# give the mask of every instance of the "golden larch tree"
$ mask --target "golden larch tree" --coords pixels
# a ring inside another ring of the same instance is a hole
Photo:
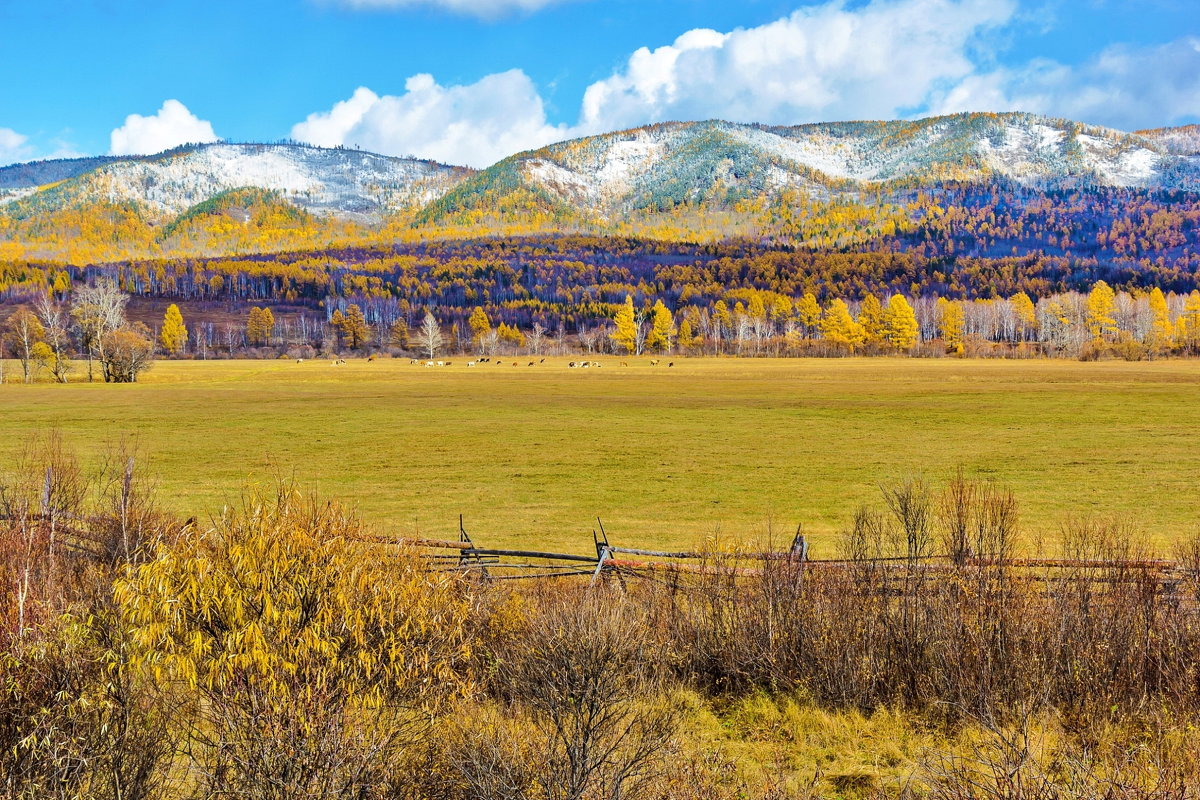
[[[1087,298],[1086,307],[1087,314],[1086,323],[1089,334],[1093,340],[1104,340],[1111,339],[1117,332],[1116,322],[1113,316],[1115,308],[1115,293],[1105,281],[1101,280],[1094,284]]]
[[[898,349],[907,350],[916,344],[919,334],[919,329],[914,310],[903,295],[895,294],[889,300],[885,315],[886,339],[891,346]]]
[[[670,351],[676,331],[672,314],[659,298],[654,304],[651,315],[651,327],[647,335],[646,347],[650,349],[655,349],[664,352]]]
[[[614,329],[610,335],[615,344],[629,353],[635,353],[637,346],[637,326],[632,296],[627,295],[624,304],[619,307],[614,318]]]
[[[878,298],[872,294],[866,294],[861,303],[857,321],[862,326],[865,343],[869,345],[878,345],[884,343],[887,336],[884,310]]]
[[[468,325],[471,331],[471,339],[476,348],[479,347],[483,339],[491,330],[491,322],[483,308],[476,306],[472,312],[468,320]]]
[[[161,346],[169,354],[173,355],[177,354],[187,345],[188,331],[180,310],[176,304],[170,304],[165,312],[159,338]]]
[[[964,351],[964,338],[965,316],[962,304],[939,297],[937,305],[940,313],[940,329],[946,352],[961,355]]]
[[[865,337],[862,326],[853,318],[845,301],[839,298],[834,298],[828,305],[821,320],[820,325],[822,336],[828,342],[846,347],[851,353],[862,344]]]

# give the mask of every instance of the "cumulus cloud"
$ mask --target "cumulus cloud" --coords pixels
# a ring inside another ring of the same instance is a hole
[[[1002,69],[969,76],[933,102],[933,109],[939,113],[1010,108],[1061,117],[1128,130],[1179,123],[1200,118],[1200,38],[1189,36],[1162,45],[1143,47],[1111,46],[1080,66],[1068,66],[1042,58],[1017,69]]]
[[[723,32],[705,29],[690,30],[665,47],[638,49],[617,73],[587,87],[577,125],[551,125],[546,118],[544,103],[532,81],[520,70],[490,75],[471,85],[443,87],[427,74],[410,77],[403,96],[381,96],[367,88],[292,127],[292,138],[324,146],[350,145],[393,155],[411,155],[482,167],[506,155],[565,138],[669,119],[723,118],[744,121],[786,123],[867,116],[892,117],[925,101],[933,88],[966,78],[974,68],[967,51],[978,33],[1009,21],[1015,9],[1014,0],[876,0],[862,9],[848,10],[842,0],[833,0],[760,27]]]
[[[1200,38],[1192,36],[1157,47],[1110,47],[1085,64],[1074,67],[1039,59],[1017,67],[996,68],[986,49],[1005,28],[1019,23],[1017,0],[877,0],[852,8],[843,0],[829,0],[758,27],[726,31],[695,28],[663,46],[635,50],[612,74],[586,88],[576,123],[555,125],[547,120],[543,100],[527,75],[519,70],[490,75],[470,85],[441,86],[429,74],[410,77],[403,94],[389,97],[360,87],[351,97],[293,127],[292,137],[323,146],[349,145],[394,155],[408,155],[484,167],[503,156],[558,140],[668,120],[723,119],[774,124],[863,119],[887,119],[966,111],[1024,110],[1130,129],[1190,120],[1200,116]]]
[[[0,166],[27,160],[33,157],[33,148],[29,146],[27,136],[18,133],[12,129],[0,127]]]
[[[213,142],[218,140],[210,122],[200,119],[191,112],[179,100],[171,99],[166,101],[156,114],[149,116],[130,114],[122,126],[112,130],[110,152],[115,155],[153,154],[187,143]]]
[[[653,120],[719,118],[737,121],[785,124],[819,120],[894,117],[922,105],[933,90],[967,78],[976,70],[970,50],[982,34],[1010,22],[1016,10],[1015,0],[877,0],[855,10],[838,1],[802,8],[784,18],[762,26],[723,33],[710,30],[690,30],[668,46],[638,49],[618,72],[586,89],[580,122],[582,128],[593,131],[643,124]]]
[[[551,5],[565,1],[563,0],[338,0],[341,5],[358,9],[393,9],[419,7],[435,8],[459,14],[474,16],[485,19],[494,19],[511,13],[532,12]]]
[[[379,95],[366,88],[358,88],[349,99],[336,103],[329,111],[315,113],[292,128],[292,138],[322,146],[353,146],[390,155],[411,155],[456,164],[484,167],[509,154],[564,138],[568,128],[548,124],[542,99],[529,77],[518,69],[487,76],[470,85],[441,86],[428,74],[414,75],[407,80],[404,95]]]

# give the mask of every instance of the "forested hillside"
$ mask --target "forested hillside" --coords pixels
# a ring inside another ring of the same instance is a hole
[[[782,128],[713,122],[664,124],[566,142],[509,157],[483,171],[294,144],[193,146],[150,157],[49,162],[0,169],[0,303],[10,309],[45,296],[66,301],[75,289],[109,278],[138,304],[180,303],[198,339],[183,352],[235,351],[252,343],[234,330],[253,307],[274,307],[289,330],[270,331],[262,343],[321,348],[344,343],[327,327],[353,306],[372,334],[352,337],[353,346],[404,347],[406,338],[392,328],[416,328],[430,311],[461,349],[480,336],[467,334],[468,319],[478,311],[518,349],[533,330],[603,342],[628,299],[634,316],[669,315],[682,350],[753,352],[811,351],[797,342],[832,341],[852,353],[884,340],[870,331],[875,310],[899,296],[914,312],[919,342],[943,338],[952,353],[974,340],[1080,354],[1087,341],[1136,342],[1150,353],[1192,351],[1193,292],[1200,288],[1200,167],[1194,128],[1127,133],[1023,114],[964,114],[909,122],[833,123]],[[1102,336],[1090,332],[1081,298],[1101,284],[1113,293],[1113,326]],[[946,302],[962,308],[962,335],[944,330]],[[846,320],[864,327],[863,336],[848,331]]]

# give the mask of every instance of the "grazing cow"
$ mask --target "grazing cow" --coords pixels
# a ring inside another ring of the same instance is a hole
[[[575,368],[577,365],[575,361],[571,361],[568,365],[569,368]]]
[[[674,362],[669,362],[668,365],[668,367],[672,367],[674,366]]]
[[[535,362],[530,361],[527,366],[531,367],[534,366],[534,365]]]
[[[305,360],[302,358],[297,358],[296,361],[296,363],[301,363]]]
[[[426,361],[425,364],[426,367],[434,367],[435,363],[432,361]]]
[[[436,364],[436,366],[441,367],[445,365],[445,362],[441,361],[437,361]]]
[[[372,355],[367,358],[368,363],[373,362],[375,358],[374,355]]]
[[[624,361],[622,361],[621,363],[620,361],[620,366],[624,367],[628,367],[628,363]]]
[[[539,363],[543,363],[545,362],[545,358],[541,358],[543,359],[540,359]]]
[[[513,361],[512,364],[513,367],[517,367],[519,366],[518,362]]]
[[[451,366],[453,362],[447,361],[445,362],[445,366]]]
[[[418,364],[418,360],[416,359],[410,359],[410,365],[414,365]]]
[[[649,361],[651,366],[657,366],[661,360],[657,359],[653,359]]]
[[[474,361],[470,361],[466,363],[467,368],[468,367],[473,367],[478,363]]]

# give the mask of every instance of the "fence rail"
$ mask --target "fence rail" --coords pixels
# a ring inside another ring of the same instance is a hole
[[[1009,580],[1047,584],[1157,582],[1159,592],[1174,593],[1182,580],[1200,581],[1200,569],[1164,559],[1135,559],[1117,560],[936,554],[820,559],[809,557],[807,541],[800,528],[786,550],[750,552],[666,551],[618,546],[610,542],[601,520],[592,532],[592,554],[481,547],[467,533],[460,515],[458,540],[364,534],[355,540],[371,547],[395,547],[415,551],[431,572],[467,574],[485,580],[530,580],[590,577],[592,583],[615,576],[619,579],[711,575],[735,578],[761,576],[774,565],[818,573],[852,570],[869,570],[909,578],[942,575],[966,576],[1004,569]],[[106,559],[106,539],[98,535],[93,520],[56,513],[48,502],[48,497],[39,511],[7,516],[0,509],[0,519],[44,530],[64,549],[83,558]]]
[[[665,551],[618,546],[610,542],[601,522],[591,537],[595,555],[519,549],[499,549],[478,546],[467,533],[459,517],[459,541],[406,537],[363,536],[361,542],[413,548],[432,571],[465,573],[485,580],[548,579],[591,576],[592,583],[614,576],[633,579],[669,575],[680,576],[717,575],[735,578],[761,576],[773,563],[816,573],[850,570],[875,570],[908,577],[984,574],[997,568],[1011,571],[1008,577],[1019,582],[1046,583],[1091,582],[1105,584],[1152,580],[1160,584],[1159,590],[1170,593],[1181,579],[1198,577],[1195,571],[1166,559],[1108,560],[1036,557],[956,556],[948,554],[820,559],[808,557],[808,542],[799,529],[787,550],[760,552]]]

